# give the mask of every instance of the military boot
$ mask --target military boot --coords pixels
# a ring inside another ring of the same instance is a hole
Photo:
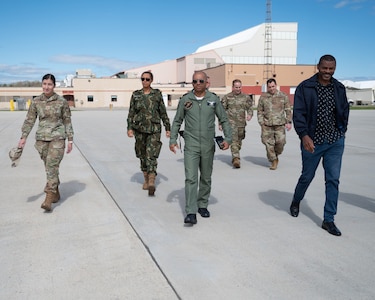
[[[278,165],[278,158],[276,158],[276,159],[272,161],[272,163],[270,167],[270,170],[276,170]]]
[[[154,193],[156,189],[155,186],[155,179],[156,175],[155,173],[151,173],[149,174],[148,175],[148,195],[150,196],[154,196]]]
[[[57,203],[60,199],[60,195],[58,187],[57,187],[54,200],[53,199],[52,203]]]
[[[148,190],[148,185],[149,177],[147,172],[143,172],[144,178],[144,182],[142,188],[144,190]]]
[[[236,157],[234,157],[232,161],[232,164],[234,168],[240,168],[240,158]]]
[[[51,208],[51,204],[54,200],[56,196],[55,193],[51,192],[46,192],[46,197],[44,202],[42,203],[41,208],[46,209],[44,210],[49,211],[53,210]]]

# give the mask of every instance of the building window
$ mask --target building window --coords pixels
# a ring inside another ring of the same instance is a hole
[[[93,102],[94,100],[94,96],[92,95],[88,95],[87,98],[88,103],[89,102]]]
[[[205,62],[204,58],[201,58],[197,57],[195,58],[194,59],[194,64],[204,64]]]
[[[205,58],[205,62],[208,63],[216,63],[216,59],[214,58]]]
[[[111,102],[117,102],[117,95],[112,95],[111,98]]]
[[[194,64],[206,64],[210,63],[212,64],[216,63],[216,59],[214,58],[203,58],[195,57],[194,60]]]

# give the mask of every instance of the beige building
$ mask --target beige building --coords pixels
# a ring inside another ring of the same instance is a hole
[[[295,86],[303,80],[313,75],[316,71],[316,65],[296,65],[297,57],[297,23],[272,23],[271,33],[272,39],[266,45],[265,38],[266,24],[262,24],[200,47],[193,53],[182,57],[154,64],[128,70],[121,71],[107,78],[97,78],[87,70],[78,70],[68,87],[56,87],[56,92],[62,95],[69,101],[70,105],[78,108],[115,107],[128,107],[132,92],[142,87],[140,77],[143,71],[150,70],[154,75],[154,81],[151,87],[161,89],[167,106],[176,106],[179,98],[185,93],[192,89],[191,83],[192,75],[196,70],[203,70],[210,76],[211,82],[210,90],[221,96],[231,91],[231,87],[233,79],[240,79],[243,84],[243,92],[254,95],[256,101],[265,89],[265,82],[270,76],[276,79],[280,90],[288,94],[292,103]],[[41,93],[41,88],[0,88],[0,108],[9,107],[9,99],[31,99]],[[272,44],[272,56],[270,49]]]

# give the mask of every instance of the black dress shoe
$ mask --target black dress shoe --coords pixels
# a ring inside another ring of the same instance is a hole
[[[336,226],[334,223],[335,222],[327,222],[323,221],[322,226],[322,228],[326,230],[331,234],[337,236],[341,236],[341,232],[340,231]]]
[[[189,214],[185,217],[184,222],[186,224],[197,224],[197,221],[196,214]]]
[[[299,212],[299,208],[300,202],[294,201],[292,201],[290,208],[290,210],[291,216],[296,217],[298,217]]]
[[[200,208],[199,207],[198,212],[203,218],[207,218],[210,217],[210,212],[206,209],[208,208]]]

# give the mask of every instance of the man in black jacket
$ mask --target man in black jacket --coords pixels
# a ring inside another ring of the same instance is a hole
[[[316,170],[319,164],[322,158],[325,175],[325,196],[324,216],[322,227],[330,233],[337,236],[341,235],[340,230],[335,226],[334,219],[337,209],[339,180],[340,176],[342,157],[344,149],[345,133],[347,128],[349,113],[349,106],[344,85],[332,77],[335,71],[336,65],[336,59],[331,55],[325,55],[321,57],[317,66],[318,70],[317,74],[299,84],[295,93],[293,112],[293,119],[294,127],[301,140],[302,168],[302,172],[296,186],[292,202],[290,208],[290,212],[293,217],[297,217],[299,213],[299,205],[315,175]]]

